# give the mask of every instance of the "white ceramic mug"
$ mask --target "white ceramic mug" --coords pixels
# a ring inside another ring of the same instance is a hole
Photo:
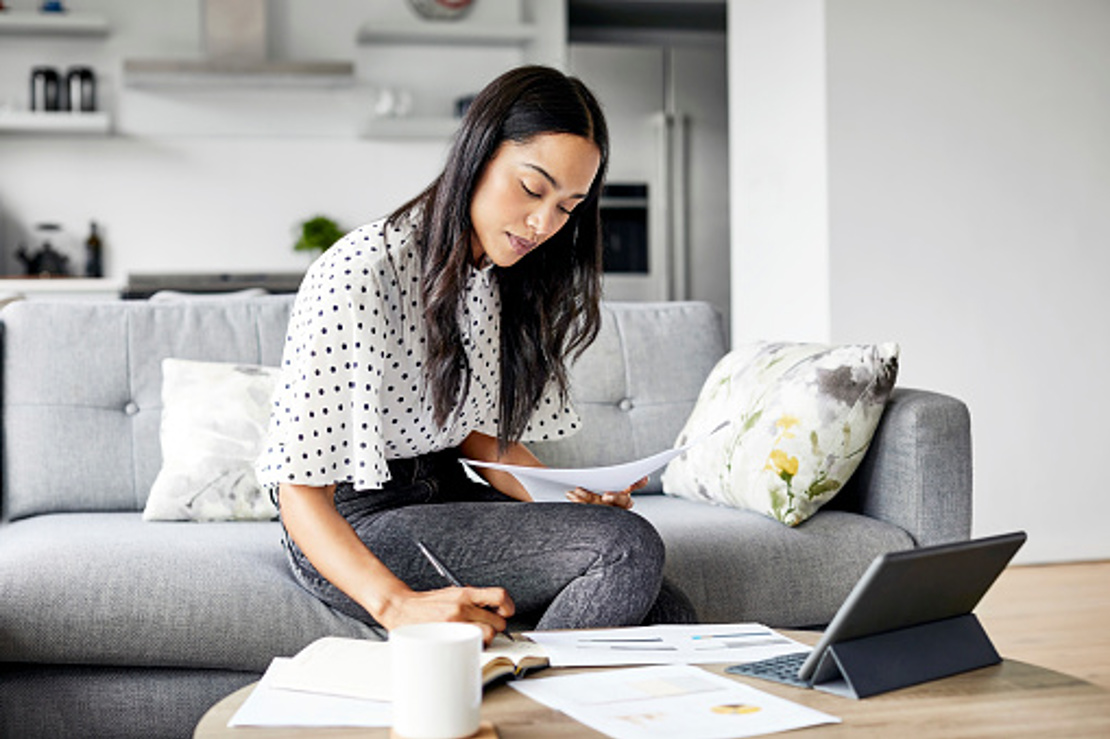
[[[391,631],[389,636],[393,697],[393,734],[408,739],[454,739],[474,735],[479,729],[482,692],[480,660],[482,633],[477,625],[457,623],[431,623],[404,626]]]

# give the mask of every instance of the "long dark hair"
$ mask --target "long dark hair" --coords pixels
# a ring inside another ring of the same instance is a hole
[[[489,161],[504,141],[524,143],[541,134],[559,133],[578,135],[593,141],[600,151],[600,165],[588,194],[557,233],[509,268],[494,267],[501,303],[501,343],[498,439],[501,450],[521,438],[549,383],[553,382],[565,401],[568,391],[567,360],[575,358],[594,340],[600,327],[601,237],[598,203],[609,155],[608,130],[598,101],[581,81],[544,66],[524,66],[505,73],[486,86],[471,103],[454,140],[443,171],[425,191],[390,215],[389,224],[416,217],[416,246],[421,262],[421,291],[428,341],[426,372],[437,423],[443,424],[469,385],[469,369],[456,316],[472,261],[470,206],[475,188]]]

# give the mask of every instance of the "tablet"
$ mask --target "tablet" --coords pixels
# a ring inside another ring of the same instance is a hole
[[[883,554],[875,559],[842,604],[823,636],[799,670],[799,679],[810,680],[823,653],[831,644],[971,613],[1026,539],[1024,531],[1010,534]]]
[[[811,688],[815,681],[815,672],[827,650],[840,643],[970,614],[1028,537],[1023,531],[1001,535],[888,553],[878,556],[861,577],[840,607],[817,645],[809,652],[776,659],[777,664],[749,663],[728,668],[729,672],[771,679]]]

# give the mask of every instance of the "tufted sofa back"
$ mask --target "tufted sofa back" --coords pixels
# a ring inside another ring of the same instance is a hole
[[[24,301],[8,305],[0,314],[2,337],[2,511],[6,521],[55,511],[141,511],[160,466],[161,360],[167,357],[278,366],[293,296],[266,296],[246,299],[204,299],[169,303],[145,302]],[[671,446],[695,401],[702,382],[725,349],[719,317],[710,306],[698,303],[606,304],[601,335],[571,371],[575,398],[584,423],[582,431],[568,440],[536,446],[536,453],[550,465],[571,466],[624,462]]]
[[[571,370],[572,393],[583,422],[582,429],[568,440],[530,445],[538,457],[551,467],[576,467],[614,464],[630,461],[671,448],[694,406],[705,379],[726,350],[720,317],[709,304],[697,302],[671,302],[667,303],[608,303],[603,306],[603,323],[600,335]],[[661,490],[657,472],[645,492]]]
[[[25,301],[11,304],[0,313],[3,326],[3,518],[13,519],[44,513],[68,511],[141,510],[161,465],[160,439],[162,362],[165,357],[278,365],[291,303],[289,296],[269,296],[248,300],[211,299],[165,303],[138,301]]]

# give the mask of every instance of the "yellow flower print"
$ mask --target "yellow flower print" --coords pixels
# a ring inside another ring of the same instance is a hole
[[[799,461],[797,457],[788,456],[787,453],[780,449],[775,449],[770,453],[770,457],[765,469],[776,472],[781,478],[789,484],[792,478],[797,474],[799,466]]]
[[[788,415],[784,415],[777,420],[776,426],[784,430],[790,429],[800,424],[800,419],[794,416]]]
[[[788,415],[784,415],[777,420],[775,425],[780,431],[778,439],[791,438],[795,438],[792,429],[801,424],[800,419],[794,416]]]

